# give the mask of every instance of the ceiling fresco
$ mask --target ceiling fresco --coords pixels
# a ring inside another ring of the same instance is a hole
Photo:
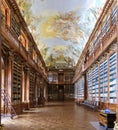
[[[104,5],[106,1],[107,0],[93,0],[91,3],[91,0],[58,0],[60,1],[54,0],[17,0],[17,2],[20,8],[21,12],[25,19],[37,45],[48,67],[62,68],[67,67],[71,67],[75,66],[80,55],[95,24],[97,19],[99,16]]]

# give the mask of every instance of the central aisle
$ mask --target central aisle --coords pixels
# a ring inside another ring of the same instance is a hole
[[[18,119],[10,120],[12,119],[3,119],[2,123],[5,125],[5,130],[96,130],[91,124],[93,123],[94,125],[97,121],[98,123],[98,112],[95,112],[82,106],[78,106],[73,102],[57,102],[53,103],[49,103],[44,107],[36,108],[32,108],[31,110],[23,112],[25,113],[21,115],[20,115]]]

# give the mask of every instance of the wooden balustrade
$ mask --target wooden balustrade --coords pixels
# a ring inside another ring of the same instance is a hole
[[[6,22],[5,23],[5,18],[4,14],[1,14],[1,26],[2,24],[1,28],[5,28]]]
[[[117,19],[117,10],[116,1],[110,0],[108,0],[105,5],[101,14],[101,15],[97,21],[94,28],[82,53],[80,57],[87,57],[87,60],[83,62],[83,67],[82,71],[79,62],[80,61],[79,59],[76,68],[76,72],[74,77],[73,82],[78,81],[76,80],[80,77],[81,73],[85,72],[103,53],[113,42],[117,37],[116,35],[117,33],[117,25],[116,27]],[[93,49],[92,52],[89,52],[90,48],[88,47],[92,46]],[[98,43],[95,42],[99,41],[98,42]],[[98,36],[98,40],[97,38]],[[90,54],[92,55],[89,55]]]
[[[20,44],[20,52],[21,52],[23,57],[25,58],[23,59],[27,59],[28,55],[28,53],[21,43]]]
[[[49,81],[49,84],[72,84],[72,80],[68,81]]]
[[[117,31],[116,28],[116,24],[115,24],[110,28],[109,32],[107,32],[105,36],[101,39],[101,41],[95,48],[93,52],[94,56],[93,55],[89,56],[87,61],[84,65],[84,72],[89,66],[90,68],[90,65],[94,63],[101,54],[107,49],[110,44],[112,44],[113,40],[115,40]],[[101,45],[102,43],[102,47],[101,49]]]
[[[89,56],[87,61],[84,65],[84,71],[89,67],[94,58],[93,54],[90,56]]]
[[[36,59],[34,63],[33,59],[32,48],[34,48],[35,44],[36,44],[35,41],[34,41],[32,36],[28,29],[28,28],[23,18],[18,9],[18,7],[16,3],[13,2],[15,1],[12,1],[8,2],[9,5],[8,16],[4,16],[6,15],[2,12],[2,17],[1,15],[2,23],[2,28],[1,26],[2,36],[9,42],[6,42],[7,46],[9,46],[9,48],[14,50],[16,52],[20,54],[24,59],[24,61],[26,61],[34,68],[39,71],[39,67],[36,66],[38,66],[37,59]],[[20,37],[22,30],[25,34],[27,39],[27,48],[24,47]],[[42,58],[38,49],[36,49],[36,55],[38,55],[40,59],[41,63],[42,62],[44,69],[46,69],[45,64],[45,63]],[[41,74],[43,73],[44,74],[43,70],[40,70]],[[9,21],[6,21],[6,17],[8,17]],[[14,16],[14,11],[15,13],[15,15]],[[7,3],[7,2],[5,3],[6,5]],[[17,12],[15,12],[16,11],[17,9]],[[5,9],[7,9],[6,7]],[[12,8],[12,12],[11,10]]]

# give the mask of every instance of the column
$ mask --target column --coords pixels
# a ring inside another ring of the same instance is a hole
[[[87,93],[88,89],[87,80],[87,75],[85,71],[84,78],[84,100],[86,100],[88,95],[88,91]]]
[[[25,81],[26,81],[25,77],[24,64],[22,64],[22,102],[25,102],[25,91],[26,93],[25,88]]]
[[[47,102],[47,85],[45,81],[44,90],[44,97],[46,100]]]
[[[29,104],[29,96],[30,82],[30,69],[28,67],[26,70],[26,79],[25,92],[26,92],[25,95],[25,102],[27,102],[28,104],[28,110],[30,108]]]
[[[38,90],[39,84],[38,73],[36,73],[35,82],[35,98],[36,104],[35,104],[37,107],[38,103]]]

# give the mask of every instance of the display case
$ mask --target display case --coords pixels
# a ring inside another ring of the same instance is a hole
[[[109,129],[107,128],[113,128],[114,126],[114,122],[116,119],[116,113],[115,112],[105,113],[105,110],[101,110],[99,114],[99,121],[100,125],[104,126],[106,129],[107,130]]]

